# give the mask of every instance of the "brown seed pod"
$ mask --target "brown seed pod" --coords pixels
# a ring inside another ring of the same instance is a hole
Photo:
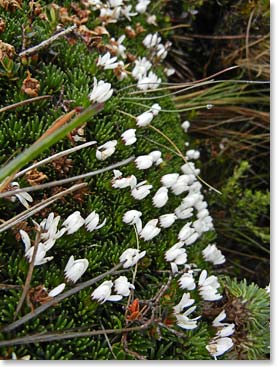
[[[31,75],[29,71],[27,71],[27,77],[24,79],[21,91],[31,97],[35,97],[38,96],[38,93],[40,89],[40,84],[38,80],[34,78],[31,78]]]
[[[15,50],[13,46],[7,43],[5,43],[0,40],[0,61],[2,61],[5,57],[9,57],[7,58],[12,59],[15,54]]]
[[[125,33],[128,38],[131,39],[135,38],[137,34],[136,34],[135,30],[131,27],[130,26],[126,26],[125,29]]]
[[[0,33],[4,32],[5,30],[6,25],[4,19],[0,17]]]
[[[48,178],[44,173],[39,171],[35,168],[31,170],[27,172],[26,171],[25,177],[29,184],[32,186],[39,184]]]
[[[21,9],[22,1],[23,0],[0,0],[0,7],[3,7],[6,11],[9,10],[13,11],[17,9]]]
[[[52,166],[53,166],[55,171],[57,172],[59,176],[63,176],[67,174],[71,169],[73,166],[73,160],[68,158],[67,157],[67,156],[63,156],[52,161]]]

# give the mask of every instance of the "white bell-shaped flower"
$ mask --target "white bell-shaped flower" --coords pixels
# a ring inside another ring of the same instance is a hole
[[[136,135],[136,129],[129,129],[125,131],[121,135],[123,141],[126,146],[134,144],[137,140]]]
[[[53,259],[53,256],[49,257],[46,257],[46,251],[45,247],[43,243],[39,243],[38,245],[34,263],[35,266],[38,266],[44,264]],[[30,263],[31,263],[33,255],[34,250],[34,246],[33,246],[29,248],[29,249],[25,254],[25,256]]]
[[[197,216],[197,218],[202,219],[203,219],[208,216],[209,216],[209,212],[206,208],[204,209],[200,209],[202,210],[198,211]]]
[[[111,54],[108,52],[102,56],[100,55],[98,58],[96,65],[105,69],[103,70],[114,69],[118,66],[117,57],[111,57]]]
[[[158,150],[156,150],[151,152],[147,155],[150,156],[153,162],[155,163],[159,161],[160,161],[162,153]]]
[[[216,276],[211,276],[207,277],[207,271],[203,270],[200,275],[199,278],[198,284],[199,288],[199,292],[202,298],[206,301],[215,301],[221,299],[222,297],[218,292],[217,294],[217,290],[220,286],[220,285]]]
[[[148,111],[144,112],[136,117],[136,123],[138,127],[144,127],[149,125],[152,121],[154,117],[153,113],[150,111]]]
[[[153,89],[153,90],[158,88],[161,82],[161,78],[158,77],[154,72],[150,71],[147,75],[138,80],[137,86],[140,90],[144,90]]]
[[[213,339],[211,343],[208,345],[206,347],[211,356],[215,357],[215,358],[223,354],[232,348],[234,343],[233,342],[231,338],[226,337],[224,338]]]
[[[199,151],[194,149],[191,149],[187,151],[186,154],[187,159],[190,159],[195,160],[199,159],[200,155],[200,152]]]
[[[174,314],[180,314],[183,310],[184,308],[189,307],[193,304],[194,304],[195,300],[190,298],[190,293],[184,293],[181,300],[177,305],[173,307],[173,310]]]
[[[184,241],[188,239],[195,231],[195,229],[191,227],[191,223],[193,222],[189,222],[185,224],[179,232],[178,237],[178,238],[180,241]]]
[[[105,225],[106,221],[106,217],[104,220],[100,225],[99,222],[99,214],[97,214],[94,210],[93,212],[89,214],[89,215],[85,220],[85,225],[87,230],[91,232],[98,229],[102,228]]]
[[[160,216],[159,219],[160,226],[163,228],[167,228],[171,226],[175,221],[177,218],[177,216],[173,213],[168,213],[170,214],[165,214]]]
[[[212,325],[215,327],[222,327],[230,324],[227,323],[222,323],[222,321],[226,318],[226,314],[225,310],[222,310],[214,320],[213,319]]]
[[[112,180],[112,187],[115,188],[123,188],[130,187],[132,190],[137,184],[137,180],[135,176],[133,175],[126,177],[122,177],[122,175],[121,171],[118,170],[114,170],[114,176]]]
[[[152,239],[158,235],[160,233],[161,229],[157,227],[158,221],[158,219],[152,219],[143,227],[139,234],[140,238],[141,238],[145,241],[151,240]]]
[[[148,61],[146,57],[140,58],[140,57],[136,60],[135,61],[135,66],[133,70],[132,71],[132,76],[137,80],[138,80],[142,77],[151,69],[152,65],[150,61]]]
[[[65,275],[65,279],[70,282],[76,283],[77,280],[84,274],[88,267],[89,263],[87,259],[82,259],[74,260],[74,256],[72,255],[69,259],[64,271]]]
[[[89,95],[89,99],[94,103],[102,103],[106,101],[112,96],[113,92],[113,90],[110,83],[107,83],[102,80],[99,81],[99,83],[95,77],[94,78],[94,84],[92,92]]]
[[[115,153],[115,149],[116,151],[117,140],[111,140],[102,145],[97,148],[96,153],[96,157],[97,159],[102,161],[105,160]]]
[[[146,181],[142,181],[144,182],[139,183],[136,187],[132,189],[131,194],[136,200],[142,200],[147,196],[150,194],[150,190],[151,190],[153,186],[151,185],[145,185]]]
[[[30,194],[24,191],[21,192],[11,196],[10,199],[13,203],[16,199],[14,198],[17,198],[23,206],[27,209],[29,208],[29,202],[33,202],[33,199]],[[12,190],[20,189],[20,186],[18,182],[12,182],[11,181],[10,186]]]
[[[157,34],[159,33],[154,33],[156,34],[149,34],[145,37],[143,41],[143,45],[147,48],[153,48],[158,45],[161,41],[161,37]]]
[[[142,212],[135,210],[130,210],[126,212],[123,217],[123,222],[128,224],[132,225],[136,224],[139,218],[141,217],[142,213]]]
[[[177,180],[171,187],[172,192],[176,195],[179,195],[189,190],[189,177],[186,176],[188,175],[180,175]]]
[[[196,307],[197,306],[193,306],[183,313],[181,314],[176,314],[177,324],[178,326],[184,329],[189,330],[195,329],[198,325],[197,326],[197,321],[201,316],[196,317],[192,319],[191,320],[188,316],[195,311]]]
[[[128,249],[124,251],[120,257],[120,262],[123,263],[123,268],[128,268],[135,265],[141,258],[145,256],[146,252],[147,251],[142,251],[141,253],[138,249],[128,248]]]
[[[166,251],[165,256],[166,261],[170,262],[171,268],[173,273],[176,273],[178,270],[178,265],[184,265],[187,261],[187,254],[185,249],[181,247],[185,246],[183,245],[185,244],[181,241],[172,246],[169,250]]]
[[[181,126],[186,133],[187,133],[188,130],[190,126],[190,122],[186,120],[186,121],[183,122]]]
[[[181,205],[177,207],[174,212],[177,217],[177,218],[182,219],[187,219],[193,216],[193,208],[189,208],[183,209],[182,205]]]
[[[82,227],[85,222],[85,221],[84,217],[83,219],[79,211],[75,211],[75,212],[68,216],[68,217],[63,223],[63,227],[66,229],[67,233],[67,234],[71,234],[77,231]]]
[[[142,227],[142,223],[140,218],[142,214],[140,211],[134,210],[130,210],[125,213],[123,217],[123,222],[130,225],[135,225],[138,233],[141,231]]]
[[[192,235],[185,240],[184,241],[186,245],[187,246],[191,245],[199,238],[199,234],[196,232],[195,231]]]
[[[177,181],[179,177],[179,174],[177,173],[170,173],[172,174],[167,174],[163,176],[162,175],[161,181],[162,185],[168,188],[172,187]]]
[[[163,207],[166,204],[168,200],[168,189],[165,187],[160,187],[162,188],[158,189],[153,198],[153,203],[154,207],[159,208]]]
[[[122,296],[120,295],[114,295],[110,294],[112,293],[113,282],[111,281],[105,281],[98,287],[97,287],[91,295],[91,296],[93,300],[97,300],[98,302],[103,303],[107,301],[118,301],[122,299]]]
[[[215,265],[223,264],[225,261],[225,257],[219,249],[218,250],[215,244],[209,244],[202,252],[203,256],[205,260],[214,264]]]
[[[141,14],[145,13],[149,4],[151,3],[151,0],[138,0],[138,2],[135,8],[138,13]]]
[[[222,337],[220,338],[227,337],[233,335],[233,334],[235,331],[235,325],[234,323],[226,325],[217,332],[216,337]]]
[[[151,167],[153,164],[153,160],[151,156],[147,155],[144,155],[137,157],[134,162],[135,162],[137,168],[141,170],[147,169]]]
[[[192,290],[196,288],[196,284],[193,276],[193,272],[186,272],[188,273],[184,273],[178,281],[179,284],[181,289]]]
[[[129,282],[126,276],[121,276],[114,281],[114,286],[116,293],[120,295],[125,297],[129,296],[131,289],[135,289],[135,286]]]
[[[150,109],[150,110],[154,116],[157,116],[161,110],[161,106],[157,103],[156,103],[152,105]]]
[[[194,163],[192,162],[188,162],[181,166],[181,171],[182,169],[183,174],[187,175],[191,175],[191,174],[195,176],[199,175],[200,171],[201,170],[196,168]]]

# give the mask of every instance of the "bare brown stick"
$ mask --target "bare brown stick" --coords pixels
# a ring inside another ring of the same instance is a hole
[[[178,337],[183,338],[187,337],[186,336],[186,334],[175,330],[169,327],[163,323],[161,322],[158,323],[158,325],[163,328],[164,328]]]
[[[73,288],[55,297],[48,302],[40,306],[33,311],[35,312],[31,312],[25,315],[20,319],[12,323],[0,331],[4,332],[8,332],[13,330],[24,324],[37,316],[46,310],[50,307],[73,295],[86,288],[92,285],[106,277],[108,275],[112,274],[122,266],[122,263],[119,263],[112,268],[106,272],[96,277],[84,282],[78,284]],[[101,329],[101,333],[104,334],[108,330],[102,331]],[[52,340],[58,340],[59,338]],[[94,335],[99,335],[98,333]]]
[[[8,106],[6,106],[0,109],[0,113],[15,109],[15,108],[20,107],[27,104],[42,100],[46,99],[50,99],[53,97],[50,95],[43,95],[45,96],[40,96],[24,100],[13,104]]]
[[[232,35],[206,35],[196,34],[192,34],[190,35],[176,35],[172,36],[173,39],[177,39],[180,40],[185,39],[187,40],[195,38],[212,39],[219,40],[223,40],[228,39],[226,40],[233,39],[244,39],[246,36],[246,34]],[[252,35],[254,36],[250,36],[250,38],[254,38],[258,39],[263,37],[263,35]]]
[[[11,191],[0,193],[0,198],[4,198],[5,197],[14,195],[20,192],[31,192],[48,188],[73,182],[82,179],[94,176],[116,168],[127,164],[131,162],[135,159],[135,155],[130,157],[122,161],[118,162],[106,167],[102,168],[98,170],[75,176],[60,180],[54,181],[40,185],[37,185],[23,188]]]
[[[17,173],[14,177],[15,179],[23,175],[27,172],[33,169],[50,162],[63,156],[66,155],[70,154],[84,148],[88,147],[97,143],[96,141],[92,141],[79,145],[78,145],[74,147],[60,152],[52,155],[40,161],[35,163],[21,171]]]
[[[19,57],[27,56],[31,55],[44,48],[47,47],[59,38],[64,36],[70,33],[78,27],[75,25],[72,26],[50,37],[49,39],[45,40],[39,44],[30,48],[26,50],[23,50],[20,54],[19,52]]]
[[[0,347],[4,346],[13,345],[21,345],[33,343],[46,342],[50,342],[56,340],[62,340],[76,338],[81,338],[91,336],[103,335],[108,334],[120,334],[125,332],[140,331],[149,328],[154,320],[152,316],[148,321],[139,326],[129,327],[130,328],[115,329],[95,330],[91,331],[79,332],[64,332],[56,333],[36,334],[14,339],[8,340],[0,341]]]
[[[108,346],[115,360],[117,359],[117,358],[114,352],[113,351],[112,346],[108,337],[106,333],[104,335]],[[103,331],[105,331],[105,329],[101,321],[100,324]]]
[[[23,288],[19,285],[8,284],[0,283],[0,290],[16,289],[20,289]]]
[[[54,202],[65,195],[74,191],[82,188],[88,185],[86,184],[88,183],[80,183],[82,184],[77,184],[61,192],[56,194],[49,198],[31,207],[23,212],[12,218],[0,225],[0,233],[10,228],[16,224],[28,218]]]
[[[249,39],[251,24],[253,16],[254,16],[255,8],[254,8],[251,13],[249,17],[248,23],[247,26],[245,42],[245,47],[246,55],[247,65],[249,80],[251,77],[251,75],[249,63],[250,63],[249,56]]]
[[[146,360],[146,357],[134,351],[129,349],[128,345],[128,341],[127,339],[129,330],[124,332],[121,340],[122,342],[123,348],[126,353],[134,357],[138,360]]]
[[[34,268],[35,260],[41,236],[40,237],[41,233],[40,228],[37,228],[36,238],[35,238],[33,254],[32,253],[31,263],[30,263],[22,294],[17,306],[14,316],[14,320],[15,320],[21,309],[28,292],[30,288],[30,285]]]
[[[159,302],[161,298],[169,287],[172,281],[173,277],[173,276],[171,273],[168,278],[168,279],[167,283],[162,286],[160,290],[154,298],[154,303],[157,305]]]

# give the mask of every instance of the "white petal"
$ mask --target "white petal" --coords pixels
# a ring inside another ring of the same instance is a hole
[[[48,293],[48,296],[53,297],[54,297],[61,293],[64,289],[66,285],[67,284],[63,283],[59,285],[52,290]]]

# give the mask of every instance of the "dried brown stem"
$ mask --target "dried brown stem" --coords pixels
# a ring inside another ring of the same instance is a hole
[[[0,347],[4,346],[15,345],[23,345],[32,343],[49,342],[57,340],[62,340],[76,338],[81,338],[85,337],[109,334],[120,334],[125,332],[138,331],[144,330],[150,327],[153,321],[153,318],[151,318],[142,325],[128,328],[116,329],[95,330],[91,331],[79,332],[66,332],[54,333],[36,334],[22,337],[9,340],[0,341]]]
[[[0,226],[0,233],[10,228],[20,222],[28,218],[36,213],[40,211],[44,208],[50,205],[57,200],[66,195],[76,190],[78,190],[88,185],[86,184],[88,183],[80,183],[82,184],[77,184],[61,192],[60,192],[45,200],[44,200],[14,217],[5,222],[1,225]]]
[[[6,106],[0,109],[0,113],[15,109],[15,108],[20,107],[27,104],[34,102],[35,102],[46,99],[50,99],[53,97],[50,95],[43,95],[45,96],[40,96],[24,100],[13,104],[8,106]]]
[[[19,52],[19,57],[29,56],[33,54],[46,47],[47,47],[59,38],[60,38],[70,33],[78,27],[75,25],[72,26],[52,36],[46,40],[45,40],[39,44],[30,48],[26,50],[23,50],[20,54]]]
[[[8,284],[0,283],[0,290],[4,290],[15,289],[20,289],[23,288],[19,285]]]
[[[30,288],[30,285],[34,268],[35,264],[35,260],[38,248],[39,242],[40,242],[41,234],[40,228],[37,228],[37,231],[35,240],[34,244],[34,248],[32,256],[24,286],[22,294],[17,306],[14,316],[14,320],[15,320],[21,309],[25,299],[27,295]]]
[[[133,161],[136,158],[132,156],[124,160],[98,170],[75,176],[60,180],[54,181],[47,183],[23,188],[11,191],[0,193],[0,198],[3,198],[9,196],[14,195],[21,192],[31,192],[48,188],[55,186],[58,186],[76,181],[86,178],[94,176],[116,168],[127,164]]]

